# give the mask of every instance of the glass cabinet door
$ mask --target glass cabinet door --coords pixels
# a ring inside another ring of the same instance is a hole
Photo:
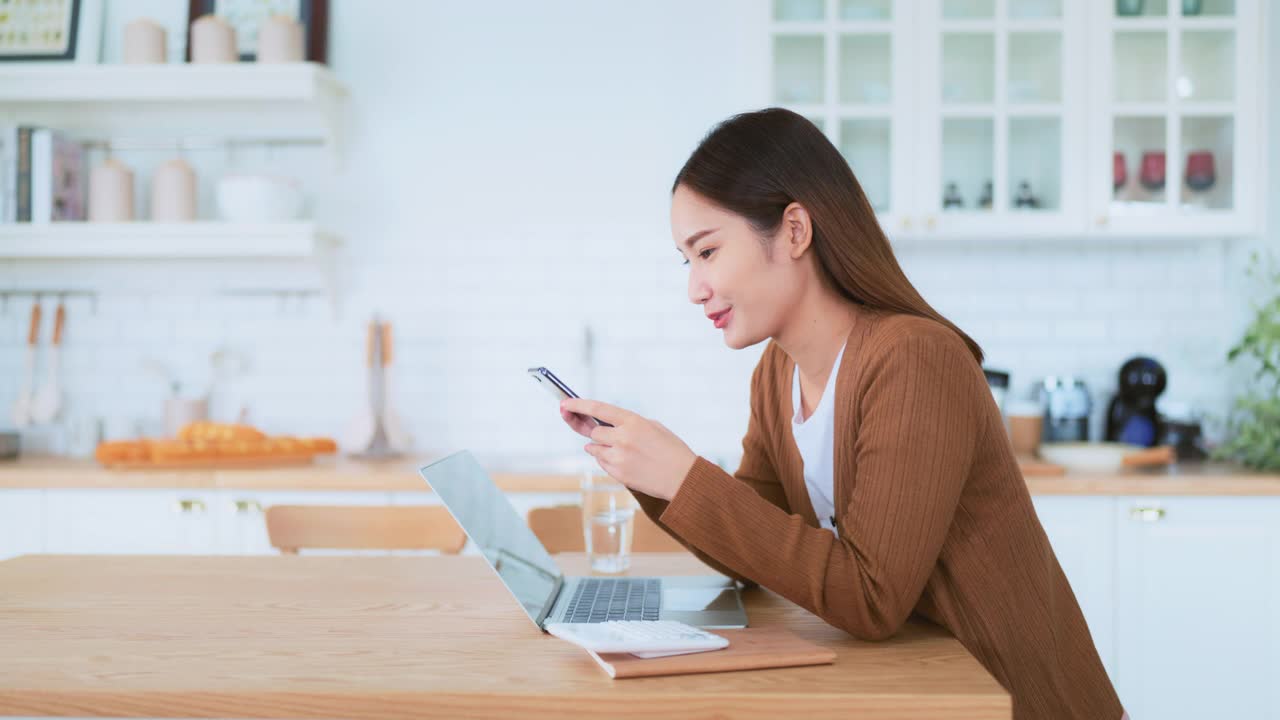
[[[910,28],[910,3],[891,0],[771,0],[771,102],[805,115],[823,131],[848,162],[886,231],[894,224],[910,188],[904,169],[909,167],[911,87],[902,66],[906,48],[902,33]]]
[[[922,161],[919,205],[925,232],[1060,232],[1083,226],[1079,214],[1084,195],[1077,189],[1084,172],[1071,148],[1082,141],[1087,119],[1082,108],[1083,86],[1067,83],[1081,58],[1076,48],[1084,31],[1081,4],[1058,0],[924,0],[926,37],[937,39],[922,47],[920,75]]]
[[[1240,92],[1242,78],[1255,76],[1256,68],[1245,67],[1246,62],[1257,62],[1255,42],[1260,18],[1256,0],[1118,0],[1104,4],[1100,26],[1106,29],[1105,58],[1095,76],[1100,88],[1097,135],[1106,141],[1095,145],[1091,166],[1091,186],[1097,188],[1097,230],[1188,232],[1247,230],[1252,222],[1253,198],[1240,196],[1244,178],[1255,177],[1248,146],[1256,139],[1251,127],[1237,119],[1257,117],[1256,93]]]

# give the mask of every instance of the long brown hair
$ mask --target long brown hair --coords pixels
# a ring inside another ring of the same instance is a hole
[[[672,187],[673,194],[681,184],[721,207],[744,218],[766,242],[778,232],[784,209],[794,201],[805,207],[811,218],[813,246],[822,280],[846,299],[871,308],[910,314],[937,321],[957,333],[981,365],[984,354],[977,342],[929,305],[904,274],[862,188],[847,162],[825,135],[808,118],[781,107],[737,114],[715,126],[701,141],[678,174]]]

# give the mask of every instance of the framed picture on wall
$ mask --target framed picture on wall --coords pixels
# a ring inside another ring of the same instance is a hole
[[[0,62],[13,61],[69,61],[98,63],[102,28],[102,0],[0,0]]]
[[[328,19],[328,0],[188,0],[188,47],[186,60],[190,60],[189,30],[191,21],[207,14],[215,14],[231,25],[235,31],[240,61],[253,61],[256,57],[258,30],[263,20],[273,15],[283,15],[297,20],[303,25],[305,54],[306,61],[326,63]]]

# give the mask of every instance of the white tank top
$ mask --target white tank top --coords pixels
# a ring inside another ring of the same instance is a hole
[[[843,345],[837,356],[826,386],[812,415],[806,419],[802,418],[801,390],[797,365],[793,371],[793,404],[792,429],[796,444],[803,461],[803,475],[812,506],[821,526],[830,529],[839,536],[834,523],[834,402],[833,395],[844,349]]]

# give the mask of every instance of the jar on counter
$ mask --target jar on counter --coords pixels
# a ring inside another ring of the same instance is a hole
[[[1089,424],[1092,407],[1092,398],[1083,379],[1071,376],[1047,376],[1038,388],[1045,410],[1042,438],[1045,442],[1087,442],[1089,438]]]
[[[1157,408],[1161,421],[1161,431],[1157,441],[1157,445],[1171,445],[1174,449],[1175,456],[1178,461],[1191,460],[1204,460],[1208,457],[1202,437],[1201,414],[1189,403],[1173,400],[1157,400]]]
[[[1005,371],[990,369],[983,367],[983,371],[994,399],[996,405],[1003,415],[1005,411],[1005,400],[1008,394],[1010,379],[1010,374]]]

